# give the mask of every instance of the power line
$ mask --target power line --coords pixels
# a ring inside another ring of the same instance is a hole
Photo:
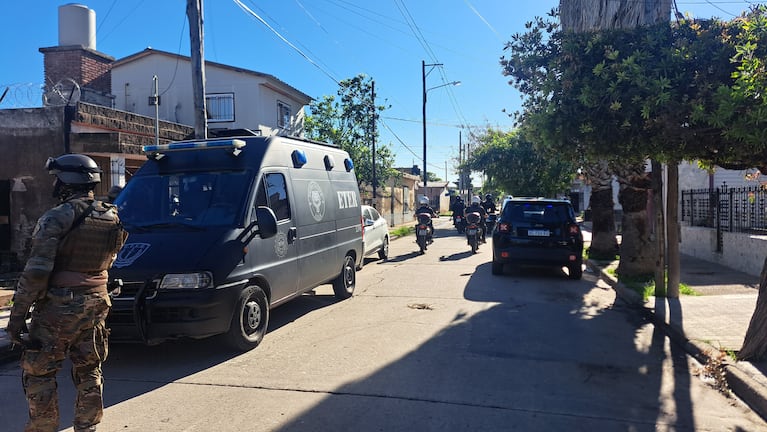
[[[297,47],[278,32],[262,18],[239,0],[233,0],[242,10],[256,19],[264,25],[281,40],[285,43],[316,68],[322,72],[338,85],[341,83],[329,72],[314,61],[307,55]]]
[[[395,137],[402,147],[403,147],[416,157],[421,157],[414,151],[406,144],[404,142],[383,120],[379,116],[379,122]]]

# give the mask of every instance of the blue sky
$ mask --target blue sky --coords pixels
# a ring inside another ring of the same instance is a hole
[[[453,161],[458,155],[459,137],[466,143],[470,128],[492,127],[510,130],[513,124],[507,113],[520,109],[520,96],[501,73],[499,62],[505,44],[513,34],[524,31],[524,24],[536,16],[543,16],[560,3],[556,0],[238,0],[270,25],[271,30],[237,4],[236,0],[204,0],[205,59],[270,74],[315,98],[336,94],[338,81],[363,73],[375,80],[377,103],[392,106],[383,113],[380,143],[392,145],[398,166],[423,165],[421,61],[444,66],[431,68],[427,78],[427,170],[454,181]],[[0,91],[11,88],[0,108],[39,107],[43,73],[43,57],[38,48],[58,45],[58,6],[72,2],[44,0],[3,1],[0,43],[3,60],[0,67]],[[96,11],[97,50],[118,59],[150,47],[189,56],[188,23],[185,13],[186,0],[86,0],[79,2]],[[717,17],[730,20],[755,2],[732,0],[676,0],[679,10],[700,18]],[[461,86],[438,86],[460,80]],[[295,47],[290,47],[275,31]]]

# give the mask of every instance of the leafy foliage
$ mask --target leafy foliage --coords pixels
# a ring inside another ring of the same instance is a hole
[[[311,139],[332,143],[347,151],[354,162],[356,174],[359,184],[373,184],[373,165],[372,142],[375,137],[376,143],[375,163],[377,183],[398,173],[392,168],[394,157],[390,146],[378,142],[379,133],[375,126],[377,118],[386,107],[374,105],[372,80],[361,74],[353,78],[341,81],[336,97],[327,95],[310,103],[310,113],[305,120],[306,136]]]
[[[474,171],[483,171],[486,178],[484,189],[491,190],[501,190],[513,195],[524,196],[544,196],[553,197],[568,191],[577,168],[570,159],[558,157],[543,150],[536,149],[533,144],[514,132],[510,133],[489,129],[477,137],[478,145],[465,163],[465,167]]]
[[[712,125],[708,118],[715,109],[715,97],[720,87],[731,82],[733,48],[722,42],[729,29],[719,21],[683,21],[671,26],[667,23],[627,29],[572,33],[560,31],[552,13],[549,19],[538,18],[529,24],[527,33],[514,35],[505,48],[511,54],[501,59],[505,75],[512,77],[511,83],[526,95],[522,112],[517,118],[528,139],[582,160],[606,159],[640,161],[650,158],[666,161],[686,159],[719,159],[733,143],[724,138],[723,125]]]

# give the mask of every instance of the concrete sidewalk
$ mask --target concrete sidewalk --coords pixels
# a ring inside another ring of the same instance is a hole
[[[721,362],[729,388],[763,418],[767,420],[767,362],[756,363],[734,360],[725,353],[738,351],[741,347],[751,318],[755,308],[758,295],[758,278],[715,263],[708,262],[686,255],[680,255],[680,281],[701,295],[695,296],[681,295],[679,299],[657,298],[651,297],[645,302],[639,294],[618,282],[608,269],[618,264],[593,261],[588,261],[587,266],[615,289],[618,299],[643,310],[656,326],[664,329],[671,339],[704,365],[715,365]]]

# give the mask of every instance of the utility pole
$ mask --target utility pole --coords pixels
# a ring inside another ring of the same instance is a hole
[[[463,169],[462,165],[464,160],[463,155],[462,133],[459,129],[459,173],[458,171],[459,179],[459,186],[458,195],[461,196],[462,194],[464,182],[463,177]]]
[[[374,81],[371,81],[371,100],[372,122],[371,128],[372,150],[372,170],[373,204],[374,208],[376,204],[377,195],[376,162],[376,136],[375,132],[376,128],[376,119],[375,96],[375,85]]]
[[[190,38],[192,79],[194,107],[194,115],[195,139],[203,139],[207,138],[207,115],[205,96],[205,83],[203,17],[203,0],[187,0],[187,15],[190,25]]]

